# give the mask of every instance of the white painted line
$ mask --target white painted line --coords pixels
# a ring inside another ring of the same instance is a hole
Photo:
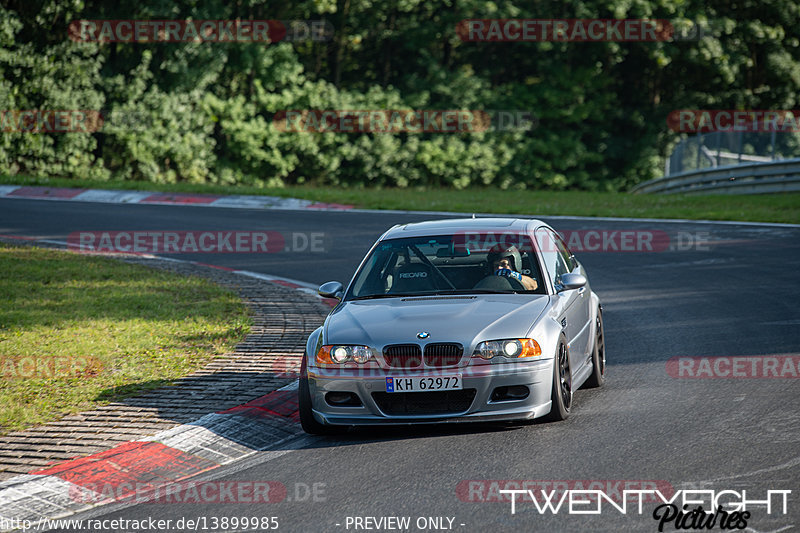
[[[176,449],[208,459],[220,465],[224,465],[251,455],[261,448],[278,444],[286,439],[295,437],[300,426],[286,419],[286,426],[279,433],[266,431],[271,425],[265,420],[249,420],[232,413],[210,413],[193,422],[175,427],[141,439],[141,441],[154,441]],[[242,444],[243,439],[234,440],[225,436],[248,434],[252,432],[266,438],[258,440],[255,447]],[[298,380],[294,381],[274,391],[298,391]],[[257,431],[251,431],[255,425],[259,426]],[[279,424],[285,424],[280,419]]]
[[[214,426],[212,418],[222,416],[211,413],[190,424],[184,424],[159,433],[153,436],[140,439],[144,441],[158,442],[166,446],[207,459],[220,465],[227,464],[250,454],[253,450],[213,432],[205,426]]]
[[[148,192],[113,190],[102,190],[90,189],[72,198],[71,201],[79,201],[101,203],[137,203],[154,193]]]
[[[132,257],[136,257],[141,258],[155,260],[161,260],[169,262],[182,263],[189,263],[194,264],[195,262],[193,261],[174,258],[167,257],[163,256],[158,256],[151,254],[147,254],[135,255],[131,254]]]
[[[0,481],[0,491],[19,484],[28,481],[35,480],[44,476],[29,474],[22,474],[4,481]],[[0,504],[1,506],[4,500],[0,499]],[[0,506],[0,512],[2,509]]]
[[[299,383],[296,379],[290,383],[276,390],[279,391],[290,391],[299,390]]]
[[[39,200],[46,201],[51,201],[55,202],[60,201],[72,201],[72,198],[52,197],[48,197],[44,196],[40,197],[14,196],[6,196],[2,198],[14,200],[31,200],[35,201]]]
[[[294,284],[299,286],[295,290],[322,299],[317,292],[318,285],[311,283],[295,279],[243,270],[225,270],[230,273],[258,279],[270,282],[279,281]],[[177,263],[194,264],[200,264],[196,261],[174,258],[149,254],[135,254],[117,253],[105,254],[101,253],[100,255],[108,255],[114,257],[131,257],[147,259],[160,260]],[[67,242],[57,240],[33,238],[34,242],[41,242],[63,246],[72,251]],[[210,266],[203,264],[199,266]]]
[[[681,219],[581,216],[530,214],[505,214],[466,212],[364,209],[333,207],[329,208],[319,207],[310,211],[316,211],[362,214],[389,214],[426,215],[456,217],[489,217],[558,220],[576,220],[645,223],[665,223],[775,227],[798,228],[800,224],[758,222],[697,220]],[[159,202],[148,203],[147,205],[164,205],[198,207],[213,207],[255,209],[309,211],[309,206],[328,203],[295,198],[287,198],[268,196],[231,195],[222,197],[206,204]],[[152,194],[169,194],[150,191],[127,191],[90,189],[72,198],[44,198],[6,197],[16,199],[24,199],[58,201],[80,201],[104,203],[126,203],[135,204]],[[22,186],[0,186],[0,197],[6,195]],[[189,193],[173,193],[179,195]]]
[[[194,422],[163,431],[153,436],[137,439],[131,442],[159,442],[172,448],[208,459],[222,466],[236,463],[236,471],[277,458],[303,447],[307,441],[307,437],[300,429],[298,424],[288,421],[277,421],[286,426],[280,431],[266,420],[251,419],[233,414],[210,413]],[[90,490],[53,476],[20,475],[0,483],[0,519],[9,523],[26,520],[34,522],[46,519],[57,519],[94,509],[94,514],[102,514],[134,505],[139,502],[116,502]],[[194,482],[216,476],[216,472],[211,471],[191,478]],[[297,390],[297,382],[293,381],[277,391]],[[259,451],[282,445],[287,447],[281,450]],[[241,460],[255,457],[256,461],[245,461],[243,465]],[[231,435],[233,439],[222,436],[222,433]],[[235,441],[249,442],[249,446]]]
[[[689,266],[699,266],[723,264],[734,262],[736,261],[732,258],[710,258],[694,261],[672,262],[668,262],[646,265],[641,266],[637,268],[679,268]]]
[[[81,489],[78,486],[54,476],[24,475],[15,477],[3,483],[3,487],[0,491],[0,518],[10,521],[15,520],[35,520],[65,516],[81,511],[90,507],[80,498],[76,497]]]
[[[271,209],[305,209],[308,205],[312,205],[314,202],[302,199],[289,198],[266,196],[245,196],[234,195],[221,198],[206,205],[213,207],[244,208]]]
[[[637,218],[609,217],[564,216],[553,216],[545,215],[541,217],[544,218],[562,220],[585,220],[590,221],[594,220],[609,221],[640,222],[658,223],[662,222],[669,223],[698,224],[725,225],[762,226],[796,228],[800,228],[800,224],[758,222],[736,221],[722,221],[702,220],[680,219]]]
[[[730,221],[695,220],[689,219],[636,218],[624,217],[601,217],[583,216],[532,214],[505,214],[469,212],[435,211],[387,210],[381,210],[353,208],[348,210],[320,209],[320,211],[337,211],[345,213],[386,214],[427,215],[470,218],[474,216],[478,218],[512,218],[545,220],[549,219],[558,220],[614,221],[626,222],[669,223],[698,224],[727,225],[762,226],[777,227],[800,228],[800,224],[760,222]]]
[[[255,452],[243,459],[225,467],[225,475],[231,475],[270,461],[304,447],[312,442],[308,436],[299,436],[291,439],[291,443],[283,443],[286,448],[279,450],[261,451]],[[139,504],[134,502],[116,502],[101,507],[99,506],[83,511],[79,516],[71,517],[75,520],[84,520],[101,516]],[[214,469],[190,478],[192,482],[201,482],[216,479],[220,473]]]
[[[318,286],[311,283],[306,282],[294,279],[271,275],[268,275],[250,271],[236,270],[232,273],[268,281],[282,281],[298,285],[306,289],[312,290],[314,295],[317,295],[317,290]]]
[[[46,239],[36,239],[36,242],[41,242],[50,244],[54,244],[63,246],[68,247],[69,245],[67,242],[63,241],[54,240]]]
[[[8,522],[28,520],[34,523],[48,519],[55,520],[82,513],[72,519],[81,520],[106,514],[139,504],[135,501],[116,502],[97,493],[54,476],[21,475],[0,483],[0,519]],[[229,475],[278,458],[304,447],[311,442],[310,438],[301,432],[272,440],[270,447],[283,446],[283,449],[263,451],[248,449],[247,453],[237,458],[226,466],[225,473]],[[215,469],[191,477],[193,483],[212,479],[220,475]],[[247,422],[246,418],[227,415],[232,422],[236,422],[235,417]]]

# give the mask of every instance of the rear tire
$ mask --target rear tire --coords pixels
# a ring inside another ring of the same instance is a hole
[[[599,308],[596,319],[596,328],[592,359],[593,365],[593,369],[592,373],[586,382],[586,388],[595,388],[603,386],[605,381],[606,365],[604,334],[602,312]]]
[[[562,336],[559,342],[554,359],[553,380],[551,390],[551,410],[549,414],[544,417],[545,421],[553,422],[566,420],[569,416],[572,405],[573,398],[571,369],[569,362],[569,353],[566,341]]]
[[[301,364],[301,371],[298,386],[299,402],[299,416],[302,429],[307,433],[313,435],[332,435],[340,433],[346,430],[346,427],[334,426],[330,426],[319,423],[313,416],[310,392],[306,367],[307,362],[305,354]]]

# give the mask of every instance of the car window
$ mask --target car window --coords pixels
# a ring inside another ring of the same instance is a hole
[[[496,276],[489,262],[489,253],[498,246],[497,240],[476,238],[466,239],[451,235],[385,240],[376,245],[354,278],[346,298],[364,298],[399,295],[409,295],[461,293],[506,292],[545,293],[537,263],[532,256],[533,247],[530,237],[524,234],[516,237],[513,244],[520,252],[520,273],[537,280],[539,287],[534,291],[523,290],[520,285],[510,282],[505,287],[502,281],[492,280],[491,289],[487,289],[486,277]]]
[[[548,277],[556,288],[560,285],[560,276],[571,271],[569,257],[569,253],[554,233],[547,228],[542,227],[537,229],[535,233],[536,238]]]
[[[556,246],[560,254],[568,268],[570,272],[577,266],[577,263],[569,250],[562,237],[557,233],[553,232],[549,232],[555,240]]]

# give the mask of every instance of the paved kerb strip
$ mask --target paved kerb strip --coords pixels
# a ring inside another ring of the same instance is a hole
[[[181,481],[252,455],[257,451],[272,449],[303,433],[297,422],[296,378],[291,369],[298,367],[307,335],[322,322],[330,307],[320,297],[310,295],[309,284],[255,273],[208,268],[189,261],[167,260],[150,256],[129,256],[122,259],[190,275],[200,275],[238,291],[251,311],[254,323],[250,334],[232,353],[218,358],[192,375],[176,380],[175,385],[67,417],[48,425],[0,437],[0,477],[0,520],[38,520],[42,518],[60,518],[130,496],[132,490],[154,489]],[[43,244],[32,238],[11,240],[18,243]],[[112,490],[113,495],[93,492],[97,486]],[[78,456],[65,460],[65,449]],[[51,242],[46,245],[64,248]]]

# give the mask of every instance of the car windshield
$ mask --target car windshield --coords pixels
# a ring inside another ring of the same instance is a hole
[[[544,290],[538,265],[534,257],[533,246],[527,235],[515,236],[513,244],[519,252],[521,263],[515,270],[535,280],[540,288],[536,290],[526,290],[517,279],[495,275],[496,262],[490,262],[495,258],[490,252],[509,248],[492,238],[465,239],[458,235],[447,235],[385,240],[379,243],[373,250],[357,273],[345,299],[362,299],[401,296],[412,296],[450,294],[515,293],[543,294]]]

